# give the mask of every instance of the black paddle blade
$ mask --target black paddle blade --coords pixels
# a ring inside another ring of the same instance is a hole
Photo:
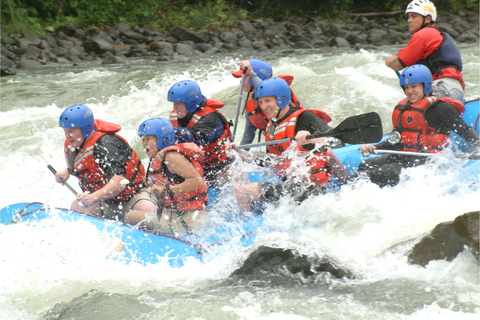
[[[326,136],[333,136],[349,144],[356,144],[375,143],[380,141],[383,136],[383,130],[380,116],[375,112],[372,112],[350,117],[341,122],[338,126],[331,131],[324,134]]]

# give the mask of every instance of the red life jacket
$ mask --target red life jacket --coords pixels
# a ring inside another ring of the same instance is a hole
[[[105,134],[114,134],[128,144],[126,140],[120,136],[115,134],[122,128],[119,125],[96,119],[94,122],[96,130],[86,141],[76,155],[71,153],[68,140],[65,141],[64,149],[68,171],[79,179],[81,188],[84,192],[88,191],[92,193],[100,189],[106,185],[109,180],[103,170],[98,164],[94,155],[94,150],[96,142]],[[127,202],[136,192],[140,188],[144,186],[145,171],[143,166],[139,160],[136,152],[132,149],[131,159],[126,164],[126,178],[129,182],[124,190],[117,196],[108,201]]]
[[[329,181],[331,174],[328,168],[329,160],[326,147],[321,150],[316,150],[311,154],[310,150],[305,149],[299,145],[297,145],[298,151],[297,156],[301,156],[305,157],[310,171],[310,180],[318,185]],[[272,121],[269,122],[265,132],[265,140],[268,141],[295,137],[295,132],[298,116],[303,112],[308,110],[303,109],[294,112],[291,114],[280,123],[277,126],[272,135],[271,131]],[[277,155],[281,155],[291,144],[291,140],[289,142],[273,145],[267,147],[268,152]],[[286,159],[277,164],[276,169],[279,175],[283,177],[287,175],[287,169],[291,167],[292,163],[292,160]],[[327,123],[331,121],[330,115],[320,110],[310,109],[308,111],[314,112],[318,116],[325,122]]]
[[[465,111],[465,107],[460,101],[455,99],[434,97],[430,96],[423,99],[413,104],[407,104],[409,98],[404,98],[395,108],[392,115],[392,120],[395,130],[401,133],[400,150],[417,152],[426,150],[431,153],[437,153],[448,145],[448,140],[450,136],[450,132],[440,132],[435,128],[429,126],[425,119],[425,114],[426,110],[439,101],[445,102],[451,105],[461,114]]]
[[[203,175],[203,170],[199,161],[203,159],[205,155],[203,151],[194,143],[182,143],[165,148],[158,152],[150,165],[148,172],[154,184],[162,186],[167,184],[171,186],[181,183],[185,180],[180,176],[171,172],[164,160],[167,153],[173,151],[179,152],[187,158],[201,175]],[[182,192],[174,193],[173,201],[176,205],[177,209],[182,211],[189,210],[203,210],[208,202],[208,188],[204,177],[204,185],[202,188],[188,192]],[[167,195],[165,204],[168,209],[172,206],[172,199]]]
[[[227,140],[231,140],[232,136],[230,129],[230,125],[224,116],[216,110],[223,107],[225,103],[219,100],[207,99],[206,104],[195,111],[187,126],[189,128],[196,124],[202,117],[210,113],[215,112],[220,116],[225,128],[224,132],[220,138],[213,142],[208,144],[202,145],[199,147],[205,152],[205,158],[200,163],[204,169],[208,169],[214,167],[227,159],[226,147],[225,143]],[[174,127],[179,127],[178,116],[175,110],[171,110],[170,119]]]
[[[260,130],[265,130],[266,127],[269,121],[265,114],[258,105],[257,99],[254,98],[254,93],[250,93],[247,103],[245,108],[250,120],[255,127]],[[290,88],[291,94],[291,100],[294,106],[301,109],[305,109],[296,96],[294,92]],[[290,86],[293,80],[293,76],[287,75],[280,75],[277,77],[284,79],[288,84]]]

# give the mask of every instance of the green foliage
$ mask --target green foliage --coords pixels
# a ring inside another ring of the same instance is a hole
[[[236,10],[236,8],[229,7],[224,0],[217,0],[215,1],[209,1],[204,4],[197,2],[191,5],[185,5],[182,9],[162,16],[161,22],[155,23],[155,26],[161,29],[169,30],[179,25],[183,25],[189,28],[202,31],[203,30],[216,30],[230,26],[232,26],[240,19],[245,19],[247,15],[246,10]]]
[[[292,16],[306,17],[313,16],[321,16],[328,19],[344,19],[346,13],[355,12],[379,12],[404,10],[409,0],[389,0],[381,1],[359,0],[218,0],[67,0],[0,0],[2,31],[17,33],[25,31],[41,37],[46,27],[56,27],[69,23],[74,23],[78,28],[95,27],[103,23],[114,27],[121,22],[132,26],[138,24],[146,27],[151,26],[163,31],[170,31],[180,24],[197,31],[214,30],[235,26],[239,20],[244,20],[248,17],[259,18],[271,18],[278,21],[285,20]],[[439,11],[447,12],[467,8],[478,7],[478,0],[433,0]]]
[[[357,13],[362,12],[381,12],[405,10],[410,0],[388,0],[382,1],[360,0],[355,0],[352,6],[352,11]],[[478,0],[431,0],[435,5],[438,11],[445,12],[449,12],[458,10],[464,8],[478,7]]]
[[[238,0],[233,0],[232,3],[247,10],[253,17],[268,17],[278,21],[287,19],[290,16],[308,17],[314,15],[332,18],[342,18],[346,12],[349,12],[353,0],[326,0],[322,1],[316,0],[252,0],[248,1]]]

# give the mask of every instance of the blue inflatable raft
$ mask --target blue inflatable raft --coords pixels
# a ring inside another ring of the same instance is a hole
[[[237,215],[229,220],[214,227],[200,235],[187,235],[178,237],[171,234],[158,233],[145,229],[134,227],[110,220],[69,211],[61,208],[52,208],[36,202],[31,203],[25,202],[10,205],[0,210],[0,223],[6,225],[15,223],[32,222],[50,218],[55,215],[66,221],[72,221],[85,220],[92,224],[102,233],[115,235],[116,242],[112,249],[111,257],[129,263],[154,264],[166,258],[173,267],[181,267],[187,258],[192,257],[203,261],[206,253],[226,244],[239,245],[246,247],[254,243],[257,229],[261,226],[263,219],[262,215]],[[361,155],[359,149],[360,145],[349,145],[333,150],[346,167],[349,173],[355,172],[360,162],[364,159]],[[466,111],[463,117],[468,124],[479,131],[479,99],[466,103]],[[478,182],[480,168],[478,160],[468,160],[464,167],[466,179],[470,179],[475,187]],[[467,150],[470,146],[459,136],[452,134],[451,146],[455,152],[461,152]],[[259,177],[252,173],[250,181],[258,181]],[[210,195],[211,199],[216,199],[215,188]]]

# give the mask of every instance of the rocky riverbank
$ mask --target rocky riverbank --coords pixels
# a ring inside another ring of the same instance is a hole
[[[153,57],[160,61],[169,61],[188,58],[195,55],[209,55],[239,51],[252,52],[252,56],[259,51],[322,48],[330,50],[338,48],[371,49],[383,45],[406,44],[411,36],[406,25],[404,11],[397,12],[351,15],[346,23],[329,22],[319,17],[306,19],[291,17],[288,21],[276,22],[270,19],[257,19],[239,22],[238,27],[227,30],[199,33],[180,26],[171,33],[166,33],[138,26],[131,28],[123,23],[115,27],[103,26],[87,29],[80,29],[71,24],[49,31],[46,37],[40,38],[24,33],[21,38],[11,38],[2,34],[1,43],[1,76],[15,75],[17,68],[30,69],[53,63],[74,64],[82,60],[94,60],[101,59],[103,64],[126,63],[129,57]],[[441,14],[436,25],[438,29],[451,35],[457,43],[470,43],[479,41],[479,14],[477,10],[452,14]]]

